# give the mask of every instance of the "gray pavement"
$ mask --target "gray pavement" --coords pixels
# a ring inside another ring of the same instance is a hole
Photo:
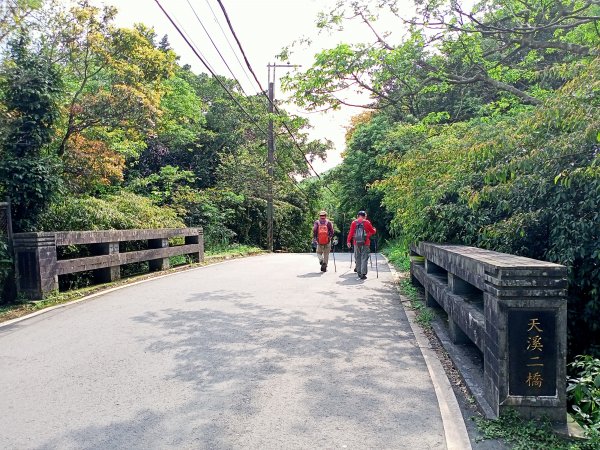
[[[0,328],[0,449],[138,448],[243,449],[445,449],[444,431],[435,392],[425,363],[400,304],[388,267],[380,260],[380,279],[371,272],[367,281],[358,281],[349,267],[349,255],[337,254],[338,272],[320,273],[316,256],[308,254],[264,255],[184,272],[122,289]]]

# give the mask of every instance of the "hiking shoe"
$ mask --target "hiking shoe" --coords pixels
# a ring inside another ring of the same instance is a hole
[[[363,280],[367,279],[367,275],[363,275],[359,277],[362,279]]]
[[[322,263],[321,266],[321,270],[322,272],[326,272],[326,264]]]
[[[354,272],[357,272],[357,267],[355,267],[354,270]]]

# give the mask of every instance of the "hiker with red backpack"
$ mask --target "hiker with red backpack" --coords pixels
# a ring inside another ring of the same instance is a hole
[[[327,270],[328,261],[331,248],[331,241],[334,235],[334,228],[332,222],[327,219],[327,212],[322,210],[319,214],[319,220],[315,221],[313,228],[313,244],[316,244],[316,252],[318,257],[322,272],[326,272]]]
[[[366,219],[366,211],[358,211],[357,219],[352,222],[348,235],[347,242],[348,248],[355,247],[355,255],[357,267],[357,272],[359,279],[366,279],[367,277],[369,255],[370,253],[370,237],[376,234],[376,230],[372,225],[370,221]]]

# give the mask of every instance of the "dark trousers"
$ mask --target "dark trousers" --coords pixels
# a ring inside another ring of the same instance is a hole
[[[359,276],[367,274],[368,268],[368,262],[370,253],[370,249],[368,245],[357,245],[355,253],[356,257],[357,268],[357,272]]]

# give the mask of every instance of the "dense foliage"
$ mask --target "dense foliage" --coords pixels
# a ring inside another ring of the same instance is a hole
[[[590,356],[583,356],[579,355],[570,365],[573,374],[568,381],[567,393],[572,404],[572,411],[579,422],[596,436],[597,440],[600,441],[600,359],[596,359]]]
[[[252,245],[266,245],[266,159],[267,99],[261,94],[247,96],[236,81],[194,73],[189,66],[181,66],[166,36],[159,40],[152,29],[140,24],[130,29],[117,27],[114,22],[117,11],[111,7],[96,7],[87,0],[64,2],[53,0],[23,0],[0,7],[0,197],[12,198],[15,231],[187,226],[205,226],[208,247],[236,242]],[[296,178],[310,175],[304,158],[323,158],[330,144],[309,140],[305,132],[307,121],[282,113],[275,118],[277,157],[273,180],[276,206],[275,225],[275,248],[301,250],[310,242],[306,225],[306,215],[314,215],[314,208],[302,186],[297,186]],[[286,131],[284,125],[294,134],[297,145]],[[226,85],[231,97],[219,83]]]
[[[6,132],[2,140],[2,159],[0,163],[0,178],[3,182],[4,191],[14,202],[13,211],[16,229],[26,229],[35,226],[38,216],[52,201],[58,188],[59,179],[56,173],[58,166],[56,158],[45,151],[46,147],[52,141],[53,127],[58,117],[57,99],[60,82],[56,69],[39,55],[29,50],[27,43],[27,36],[20,34],[9,45],[9,52],[2,79],[2,84],[4,109],[7,120],[5,124]]]
[[[360,89],[372,96],[366,112],[356,116],[348,133],[345,160],[330,176],[336,188],[338,206],[347,214],[365,207],[377,225],[407,245],[420,240],[467,244],[565,264],[569,269],[569,348],[571,357],[581,352],[600,354],[600,24],[600,4],[582,0],[480,0],[470,10],[457,1],[424,1],[414,3],[414,14],[393,1],[373,2],[339,2],[337,7],[322,16],[318,26],[333,32],[352,21],[361,23],[372,33],[373,41],[354,45],[342,44],[318,54],[312,67],[287,79],[286,83],[299,103],[309,108],[335,108],[348,102],[340,91],[346,88]],[[379,27],[378,15],[394,16],[407,33],[401,38]],[[282,57],[294,50],[286,48]]]

